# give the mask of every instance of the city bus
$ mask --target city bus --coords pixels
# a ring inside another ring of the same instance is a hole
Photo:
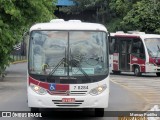
[[[73,20],[65,21],[61,19],[59,20],[55,19],[50,22],[46,23],[38,23],[34,25],[30,28],[29,34],[28,57],[28,79],[27,85],[28,101],[28,105],[32,112],[38,111],[44,108],[58,108],[67,110],[68,109],[74,109],[83,110],[91,108],[94,112],[95,116],[104,116],[104,109],[108,107],[109,95],[109,48],[108,33],[107,29],[103,25],[96,23],[92,23],[82,22],[79,20]]]
[[[135,72],[133,73],[137,76],[139,76],[143,73],[156,73],[157,76],[160,76],[160,35],[154,34],[146,34],[143,32],[130,31],[127,33],[122,32],[124,31],[118,31],[120,32],[112,33],[110,34],[109,41],[110,51],[109,49],[110,59],[109,57],[110,65],[110,72],[112,72],[115,74],[119,74],[122,72]]]

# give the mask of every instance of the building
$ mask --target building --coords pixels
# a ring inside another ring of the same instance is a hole
[[[71,0],[57,0],[56,6],[58,7],[67,6],[72,6],[76,4]]]

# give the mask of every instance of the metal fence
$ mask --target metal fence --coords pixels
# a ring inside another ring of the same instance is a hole
[[[14,50],[11,54],[12,62],[20,61],[25,60],[27,59],[27,55],[26,44],[23,40],[21,43],[19,43],[13,47],[14,49]]]

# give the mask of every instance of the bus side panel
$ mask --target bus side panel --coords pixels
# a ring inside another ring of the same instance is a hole
[[[119,53],[113,53],[113,70],[118,71],[119,69]]]
[[[134,65],[138,65],[140,68],[141,73],[142,72],[146,72],[145,67],[145,60],[137,57],[133,55],[131,55],[131,65],[133,66]]]

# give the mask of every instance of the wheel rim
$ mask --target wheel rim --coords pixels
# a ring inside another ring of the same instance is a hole
[[[135,70],[135,75],[139,75],[139,68],[136,67]]]

